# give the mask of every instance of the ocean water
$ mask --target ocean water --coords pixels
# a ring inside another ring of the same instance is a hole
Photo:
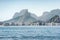
[[[38,26],[34,27],[36,26],[32,27],[34,26],[28,27],[30,26],[25,27],[27,26],[22,27],[21,25],[20,27],[18,26],[13,27],[15,26],[10,27],[12,26],[7,26],[1,27],[0,25],[0,40],[60,40],[60,27],[56,26],[57,27],[47,27],[49,26],[43,27],[42,26],[36,27]]]

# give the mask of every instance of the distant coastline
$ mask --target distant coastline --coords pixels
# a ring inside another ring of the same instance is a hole
[[[28,9],[22,9],[24,10],[20,10],[22,11],[18,13],[19,12],[16,12],[12,19],[6,21],[0,22],[0,26],[60,26],[60,9],[55,9],[50,12],[44,12],[42,16],[38,18],[37,16],[29,12],[28,13]]]

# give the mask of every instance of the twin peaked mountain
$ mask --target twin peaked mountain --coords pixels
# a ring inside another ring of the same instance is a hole
[[[44,12],[42,16],[38,17],[35,15],[29,12],[28,13],[28,9],[22,9],[24,10],[20,10],[22,11],[18,13],[19,12],[16,12],[12,19],[5,21],[5,22],[9,23],[13,22],[14,23],[30,23],[38,21],[43,21],[44,22],[51,21],[51,18],[57,15],[58,16],[60,17],[60,9],[56,9],[52,10],[49,12]],[[57,19],[52,18],[55,20]]]

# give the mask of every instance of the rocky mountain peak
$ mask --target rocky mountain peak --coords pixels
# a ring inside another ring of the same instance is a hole
[[[13,18],[15,18],[19,16],[26,15],[28,14],[28,9],[24,9],[22,10],[18,13],[17,11],[14,15]]]

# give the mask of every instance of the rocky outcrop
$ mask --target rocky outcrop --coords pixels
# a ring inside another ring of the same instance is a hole
[[[60,23],[60,17],[57,15],[56,15],[50,19],[49,22],[49,23],[53,22],[56,23]]]

